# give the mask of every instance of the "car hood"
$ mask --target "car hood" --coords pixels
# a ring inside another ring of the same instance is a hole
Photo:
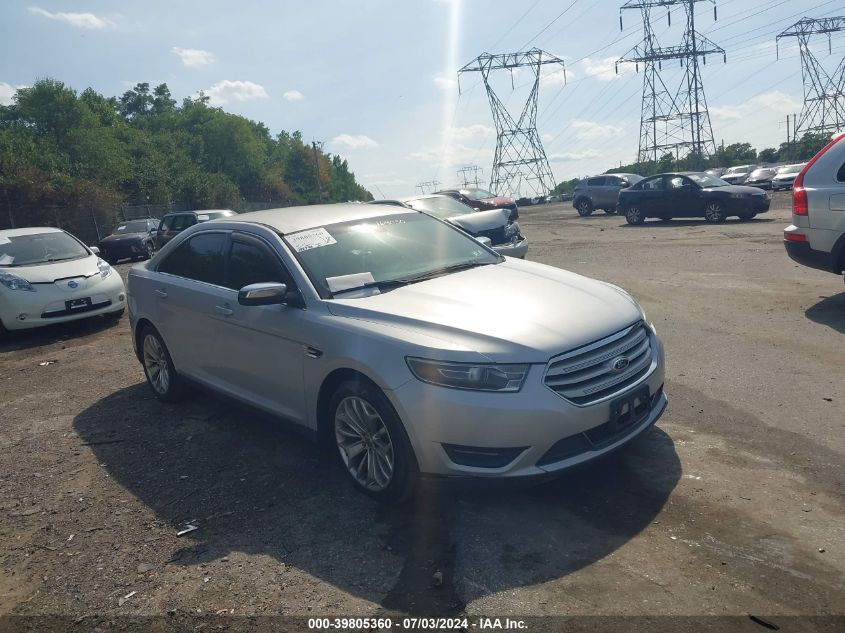
[[[469,232],[474,234],[480,231],[489,230],[499,228],[507,224],[510,217],[510,211],[505,209],[495,209],[489,210],[455,216],[448,218],[449,222],[458,226]]]
[[[140,232],[136,233],[129,233],[113,234],[106,237],[101,240],[100,243],[117,243],[125,241],[136,241],[144,238],[147,234]]]
[[[722,192],[730,194],[758,194],[765,193],[763,190],[756,187],[741,185],[730,185],[728,186],[704,188],[704,191],[713,192]]]
[[[381,294],[352,299],[334,299],[328,301],[329,310],[337,316],[363,320],[421,335],[419,344],[430,347],[424,351],[433,357],[472,360],[470,353],[478,353],[495,362],[517,362],[544,363],[552,356],[602,338],[631,324],[642,318],[639,306],[629,295],[617,287],[563,270],[535,263],[509,259],[504,263],[479,267],[398,288]],[[431,349],[431,340],[443,341],[443,347]],[[469,353],[460,358],[448,356],[462,351]],[[412,343],[413,336],[395,334]]]
[[[0,267],[1,270],[25,279],[31,283],[51,283],[57,279],[62,279],[76,277],[87,277],[97,274],[99,270],[97,264],[98,257],[94,254],[90,256],[74,260],[45,264],[26,266]]]

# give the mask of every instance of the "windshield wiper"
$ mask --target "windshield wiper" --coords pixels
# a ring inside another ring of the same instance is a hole
[[[377,288],[381,291],[390,290],[403,286],[443,276],[461,270],[487,265],[499,262],[465,262],[444,267],[418,275],[406,278],[370,282],[357,286],[336,291],[332,293],[335,296],[344,293],[372,288]]]

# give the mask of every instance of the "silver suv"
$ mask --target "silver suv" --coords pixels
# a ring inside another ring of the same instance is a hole
[[[609,214],[615,213],[618,203],[619,191],[632,185],[643,179],[640,175],[617,173],[615,174],[604,174],[584,179],[577,184],[574,191],[573,206],[581,216],[590,216],[595,209],[600,209]]]
[[[803,265],[840,274],[845,270],[845,134],[839,134],[813,158],[796,177],[793,187],[793,205],[792,224],[784,229],[784,244],[789,257]]]

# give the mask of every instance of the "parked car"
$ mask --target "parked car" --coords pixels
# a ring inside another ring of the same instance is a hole
[[[518,222],[510,220],[510,209],[496,209],[484,211],[477,211],[449,196],[438,194],[405,199],[403,202],[407,207],[425,212],[456,225],[475,238],[487,238],[492,248],[500,254],[513,257],[524,258],[528,249],[528,240],[521,234]]]
[[[127,221],[119,225],[114,232],[101,240],[98,244],[101,257],[112,265],[123,259],[148,259],[155,252],[155,237],[160,221],[152,218],[146,218]]]
[[[717,177],[721,177],[727,170],[725,169],[727,168],[718,167],[712,168],[705,170],[706,174]]]
[[[160,249],[167,243],[182,231],[198,223],[236,215],[236,212],[228,209],[221,209],[219,210],[203,210],[184,212],[178,212],[166,214],[162,219],[155,236],[155,248]]]
[[[136,353],[155,396],[172,401],[189,380],[296,423],[330,445],[357,488],[379,500],[395,502],[410,497],[419,475],[494,478],[546,477],[601,456],[630,442],[658,419],[666,407],[663,346],[636,300],[617,286],[537,263],[502,257],[453,226],[424,213],[393,205],[339,204],[258,211],[190,227],[147,262],[137,264],[129,271],[129,311]]]
[[[510,219],[514,221],[518,219],[518,207],[516,203],[512,198],[505,196],[500,196],[486,190],[477,188],[461,189],[443,190],[436,193],[450,196],[469,206],[473,207],[477,210],[489,210],[502,208],[509,209],[511,213]]]
[[[125,288],[120,275],[98,256],[96,248],[87,246],[74,236],[60,229],[49,227],[33,227],[0,231],[0,335],[7,330],[21,330],[101,315],[117,319],[123,314],[126,300]]]
[[[607,214],[612,214],[616,212],[620,191],[640,181],[642,177],[635,174],[603,174],[581,180],[575,187],[573,199],[573,206],[582,217],[591,215],[596,208],[602,210]]]
[[[742,220],[748,220],[769,209],[770,201],[768,194],[761,189],[731,184],[702,172],[681,172],[655,175],[644,179],[631,187],[620,192],[620,213],[624,214],[628,223],[634,225],[642,224],[648,216],[667,220],[677,217],[703,217],[710,223],[720,223],[730,216],[737,216]]]
[[[792,224],[784,229],[784,245],[790,258],[803,265],[839,274],[845,272],[845,134],[839,134],[808,162],[795,179],[792,194],[793,209],[792,214]]]
[[[743,183],[746,186],[756,187],[762,189],[771,189],[772,185],[772,180],[776,173],[776,169],[769,167],[762,167],[750,172]]]
[[[772,180],[772,190],[777,191],[787,189],[791,189],[796,178],[800,172],[806,165],[805,162],[800,164],[783,166],[778,169],[776,174]]]
[[[757,169],[757,165],[742,165],[728,168],[719,178],[720,178],[729,184],[743,184],[748,175],[756,169]]]

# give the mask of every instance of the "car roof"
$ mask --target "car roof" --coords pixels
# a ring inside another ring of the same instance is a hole
[[[0,236],[5,237],[14,237],[47,233],[54,233],[65,232],[61,229],[52,227],[26,227],[20,228],[0,230]]]
[[[173,212],[167,213],[165,216],[179,215],[190,214],[194,215],[225,212],[230,213],[237,213],[230,209],[202,209],[198,210],[184,211]]]
[[[351,203],[302,206],[271,209],[251,212],[237,215],[226,219],[226,222],[238,223],[242,222],[266,225],[284,234],[310,229],[343,222],[411,213],[416,212],[405,207],[389,205],[375,205]]]

